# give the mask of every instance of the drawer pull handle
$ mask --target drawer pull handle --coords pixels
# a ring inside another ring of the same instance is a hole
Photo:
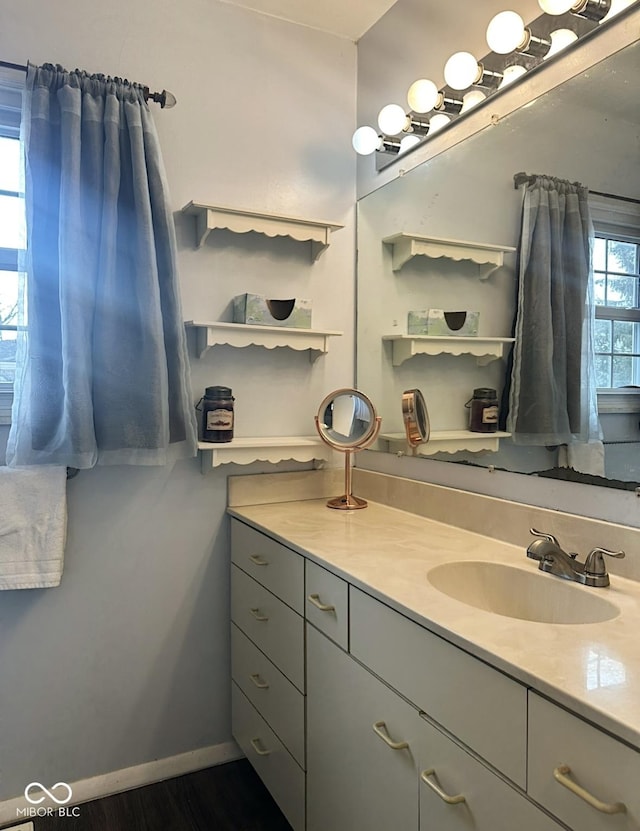
[[[257,673],[255,674],[251,674],[250,677],[255,686],[259,689],[269,689],[269,683],[261,679],[259,674]]]
[[[251,745],[257,754],[261,756],[266,756],[270,755],[271,751],[262,747],[259,738],[255,738],[250,741]]]
[[[461,794],[451,796],[445,793],[435,782],[427,777],[435,775],[435,769],[432,768],[427,770],[422,771],[420,775],[421,780],[428,786],[446,803],[451,805],[458,804],[465,802],[465,796]]]
[[[388,746],[394,750],[401,750],[409,747],[409,743],[405,741],[397,742],[393,741],[388,735],[386,725],[384,721],[379,721],[373,725],[373,730],[385,743]]]
[[[266,566],[270,563],[260,555],[253,554],[249,556],[249,558],[253,564],[260,566]]]
[[[620,802],[612,803],[606,803],[601,801],[569,778],[568,774],[571,774],[571,768],[567,765],[560,765],[554,769],[553,774],[556,781],[586,802],[592,807],[603,813],[612,814],[626,812],[626,805]]]
[[[319,594],[315,593],[308,596],[308,600],[315,606],[322,611],[325,612],[335,611],[335,607],[336,606],[322,603],[319,598]]]
[[[261,621],[267,621],[269,620],[268,616],[263,615],[258,608],[252,608],[250,611],[252,615],[256,620]]]

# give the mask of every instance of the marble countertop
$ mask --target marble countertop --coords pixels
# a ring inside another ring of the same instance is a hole
[[[478,609],[450,597],[431,585],[427,576],[431,568],[447,562],[473,560],[502,563],[537,574],[541,580],[558,581],[557,577],[540,573],[536,562],[526,558],[523,548],[372,502],[363,510],[350,512],[327,509],[324,499],[229,508],[229,513],[291,547],[439,635],[518,680],[548,696],[640,749],[640,583],[611,575],[611,587],[596,590],[562,580],[568,591],[596,593],[618,606],[619,616],[605,622],[581,624],[552,624],[517,619]]]

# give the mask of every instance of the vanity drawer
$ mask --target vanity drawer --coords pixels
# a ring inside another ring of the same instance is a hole
[[[304,601],[304,558],[300,555],[260,532],[232,518],[231,523],[231,558],[234,563],[299,613],[303,615]]]
[[[295,831],[304,831],[305,821],[305,774],[264,720],[235,683],[232,683],[232,734]]]
[[[611,828],[620,831],[640,831],[640,753],[531,691],[529,697],[529,761],[528,792],[532,797],[576,831],[606,831]],[[600,808],[617,803],[624,803],[626,811],[610,814],[593,806],[564,786],[554,776],[559,774],[567,782],[574,782],[601,802]],[[562,770],[562,766],[568,767],[570,772]]]
[[[306,597],[305,613],[307,621],[313,625],[344,649],[348,650],[348,585],[345,581],[311,561],[307,561],[305,581],[306,585],[305,593]]]
[[[420,784],[420,831],[433,831],[440,828],[449,831],[531,831],[562,831],[562,827],[522,793],[484,765],[425,718],[422,723],[418,752]],[[447,797],[462,797],[455,802],[447,801]]]
[[[526,688],[508,677],[355,588],[350,587],[350,652],[375,673],[522,788],[526,788],[526,752],[527,706]]]
[[[304,633],[303,618],[236,566],[232,565],[231,584],[231,619],[253,642],[284,674],[299,690],[304,691]]]
[[[301,767],[305,768],[304,747],[304,696],[250,640],[232,623],[231,632],[232,658],[232,678],[277,735]]]

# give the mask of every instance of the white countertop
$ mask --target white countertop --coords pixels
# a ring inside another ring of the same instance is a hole
[[[503,563],[532,572],[538,572],[538,563],[526,558],[524,548],[371,502],[367,509],[350,512],[328,509],[324,499],[229,508],[231,514],[314,560],[417,622],[640,749],[640,583],[611,575],[610,588],[589,588],[563,580],[568,589],[578,592],[596,592],[616,605],[621,613],[612,620],[593,624],[549,624],[517,619],[477,609],[447,596],[428,583],[428,570],[447,561],[476,560]],[[540,573],[540,579],[557,581],[561,578]]]

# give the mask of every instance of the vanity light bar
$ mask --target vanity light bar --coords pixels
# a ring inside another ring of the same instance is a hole
[[[455,53],[447,62],[444,72],[448,87],[440,89],[430,80],[420,79],[412,84],[408,93],[409,113],[397,104],[383,106],[379,116],[379,132],[371,127],[360,127],[353,134],[352,145],[359,155],[381,154],[397,155],[420,143],[432,133],[483,101],[489,96],[537,66],[545,59],[554,56],[629,6],[636,5],[637,0],[537,0],[544,14],[527,26],[516,12],[504,11],[494,16],[487,27],[487,41],[492,53],[474,64],[475,58],[469,53]],[[531,29],[549,15],[556,16],[568,13],[594,24],[585,30],[584,24],[576,34],[563,22],[562,32],[574,37],[538,36]],[[493,65],[497,55],[506,56],[502,70],[486,68],[485,62],[489,56]],[[514,63],[513,55],[525,58],[524,63]]]

